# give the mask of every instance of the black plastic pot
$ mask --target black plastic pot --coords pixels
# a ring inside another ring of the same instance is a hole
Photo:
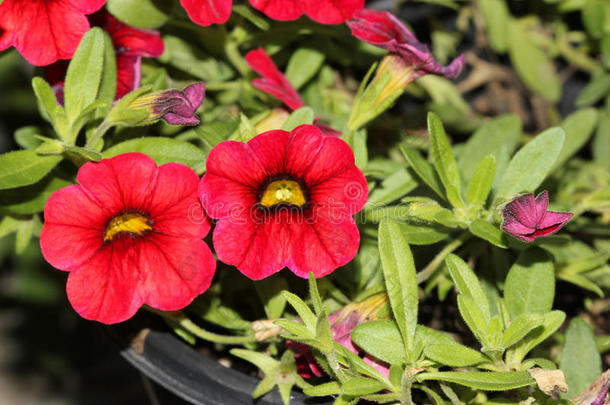
[[[233,369],[224,367],[214,360],[194,350],[176,337],[172,332],[164,332],[150,331],[145,337],[141,354],[131,347],[126,348],[121,351],[121,355],[137,369],[148,377],[186,401],[199,405],[244,405],[248,404],[265,405],[278,405],[283,404],[279,392],[275,389],[263,397],[256,400],[252,399],[251,395],[260,380]],[[293,391],[291,405],[333,404],[332,400],[328,399],[310,398],[299,392]]]

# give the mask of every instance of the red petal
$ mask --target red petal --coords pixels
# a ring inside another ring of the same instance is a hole
[[[323,182],[342,173],[344,171],[354,167],[354,155],[352,150],[346,142],[338,138],[330,137],[324,137],[322,145],[317,155],[312,159],[311,164],[305,172],[305,180],[308,185],[312,186]]]
[[[266,173],[262,165],[254,156],[250,148],[245,144],[241,142],[231,141],[224,141],[213,148],[208,156],[206,163],[207,173],[211,173],[234,181],[249,187],[257,189],[266,181]]]
[[[294,20],[299,18],[305,11],[302,0],[249,0],[251,6],[264,13],[269,17],[276,20]]]
[[[160,57],[164,50],[164,43],[158,31],[135,28],[122,23],[110,14],[105,11],[102,16],[103,20],[103,28],[110,34],[116,52],[119,53],[147,57]]]
[[[287,173],[296,178],[304,179],[309,187],[309,183],[307,177],[309,169],[322,147],[324,137],[319,129],[312,125],[301,125],[292,131],[289,144],[286,150],[285,164]]]
[[[310,189],[309,192],[310,203],[314,206],[323,205],[328,208],[327,217],[338,219],[342,222],[346,216],[350,216],[360,211],[366,203],[368,196],[368,185],[365,177],[360,169],[353,165],[352,167],[347,169]]]
[[[262,48],[258,48],[247,53],[245,59],[249,66],[257,73],[263,77],[262,79],[255,79],[252,83],[255,88],[268,93],[274,96],[283,102],[291,109],[297,109],[305,105],[304,101],[302,100],[297,91],[288,80],[283,73],[281,73],[273,61]]]
[[[139,274],[137,246],[143,239],[118,238],[111,243],[105,245],[94,257],[71,272],[68,278],[66,289],[68,298],[75,310],[84,318],[110,324],[124,321],[132,317],[142,304],[142,299],[137,292]]]
[[[143,301],[152,307],[163,310],[178,310],[187,306],[210,286],[216,267],[216,262],[208,246],[200,240],[173,237],[152,233],[145,237],[137,256],[140,279],[138,290]]]
[[[345,218],[342,222],[326,217],[327,207],[316,207],[309,220],[299,226],[298,233],[294,234],[291,246],[291,256],[293,263],[289,268],[299,277],[307,278],[309,272],[313,272],[316,278],[324,276],[332,272],[338,267],[348,263],[355,255],[359,246],[359,231],[352,217]]]
[[[533,193],[523,195],[519,196],[505,206],[504,209],[505,215],[509,215],[516,219],[517,222],[528,228],[535,229],[537,224],[537,212],[535,200]]]
[[[89,14],[93,13],[101,8],[107,0],[68,0],[69,2],[75,9],[84,14]]]
[[[337,24],[342,23],[352,17],[354,13],[364,7],[364,0],[301,0],[304,5],[305,14],[313,20],[320,23],[327,24]]]
[[[232,0],[180,0],[181,5],[186,11],[190,19],[197,24],[204,26],[207,26],[211,24],[221,24],[227,21],[231,13]]]
[[[548,192],[545,190],[538,195],[535,199],[536,218],[536,222],[538,225],[544,217],[546,212],[547,212],[548,206],[549,201]]]
[[[149,213],[155,231],[168,235],[201,239],[206,236],[210,228],[209,218],[204,214],[198,197],[197,190],[199,183],[199,178],[195,172],[188,167],[177,163],[169,163],[159,166],[156,184],[147,203],[147,207],[143,209]]]
[[[551,211],[547,211],[539,223],[538,228],[542,230],[547,232],[546,234],[554,233],[566,224],[573,215],[572,213],[556,212]],[[549,231],[549,227],[553,229],[553,232]],[[556,229],[554,228],[559,227]]]
[[[251,279],[256,280],[262,279],[279,271],[287,264],[285,258],[286,246],[291,244],[292,234],[288,226],[284,226],[282,216],[271,215],[265,218],[259,211],[247,211],[241,216],[235,216],[218,221],[213,234],[214,247],[219,259],[223,262],[237,267],[239,271]]]
[[[24,1],[6,0],[0,6],[0,31],[7,31],[0,38],[0,48],[6,48],[9,40],[25,58],[29,62],[34,65],[41,66],[50,64],[59,59],[70,59],[77,47],[82,37],[89,28],[89,22],[83,14],[94,11],[103,5],[103,1],[96,0],[85,6],[85,1],[69,0],[62,0],[48,1],[44,0]]]
[[[203,206],[207,214],[211,217],[217,219],[239,216],[248,211],[257,204],[259,190],[245,185],[215,174],[207,172],[202,179],[199,188],[199,195]]]
[[[141,73],[141,57],[121,54],[116,54],[117,72],[117,80],[116,99],[119,99],[128,93],[140,87]]]
[[[269,178],[285,172],[285,159],[286,149],[290,141],[291,135],[289,132],[281,130],[272,130],[259,135],[255,137],[248,142],[248,146],[264,168]]]
[[[73,185],[61,189],[52,194],[47,203],[44,210],[45,222],[41,234],[40,241],[43,257],[53,266],[62,270],[70,270],[75,266],[84,262],[91,258],[102,246],[105,226],[112,213],[103,210],[89,198],[85,194],[81,186]]]
[[[128,210],[137,210],[147,207],[149,196],[156,182],[157,166],[151,158],[141,153],[126,153],[109,159],[105,159],[97,163],[89,162],[82,166],[77,175],[78,182],[83,186],[84,190],[91,199],[108,211],[116,214]]]
[[[392,14],[386,11],[380,11],[369,9],[363,9],[354,14],[353,19],[346,22],[351,30],[353,35],[362,40],[382,47],[386,49],[391,45],[387,42],[394,41],[392,46],[396,46],[399,43],[406,43],[416,40],[413,34]]]

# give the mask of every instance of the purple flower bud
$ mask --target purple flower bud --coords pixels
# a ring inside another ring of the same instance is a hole
[[[548,211],[548,194],[545,190],[535,198],[533,193],[526,194],[518,196],[512,201],[504,205],[501,210],[503,218],[501,228],[506,232],[517,238],[527,242],[531,242],[538,237],[546,236],[554,233],[561,229],[573,215],[572,213],[558,212]]]
[[[137,98],[128,107],[136,109],[144,109],[149,111],[149,115],[146,121],[155,121],[161,119],[172,125],[187,125],[191,126],[198,125],[200,121],[195,112],[202,103],[205,95],[205,83],[199,82],[188,86],[182,90],[168,90],[147,94]]]

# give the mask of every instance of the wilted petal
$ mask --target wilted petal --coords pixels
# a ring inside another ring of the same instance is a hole
[[[147,121],[155,121],[163,118],[168,124],[177,125],[197,125],[200,121],[195,113],[203,101],[205,92],[205,84],[201,82],[188,86],[183,90],[168,90],[147,94],[137,98],[130,104],[130,108],[135,109],[147,110],[149,114]]]

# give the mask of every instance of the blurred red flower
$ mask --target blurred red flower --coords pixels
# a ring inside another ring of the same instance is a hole
[[[433,56],[426,44],[420,43],[410,30],[406,28],[404,24],[390,12],[367,9],[362,9],[354,14],[347,24],[356,38],[389,51],[400,56],[404,64],[404,69],[410,69],[414,72],[410,76],[410,81],[427,74],[435,74],[453,78],[459,74],[465,62],[463,55],[457,56],[447,67],[443,67]]]
[[[206,162],[207,170],[200,183],[199,192],[204,208],[211,217],[218,220],[213,236],[215,251],[221,261],[236,266],[238,270],[251,279],[262,279],[287,267],[300,277],[305,277],[312,271],[317,278],[326,275],[353,259],[359,247],[359,232],[352,215],[360,211],[367,200],[368,188],[364,175],[354,164],[354,155],[348,144],[338,138],[324,137],[319,129],[311,125],[303,125],[290,132],[279,130],[269,131],[253,138],[247,143],[228,141],[222,142],[211,151]]]
[[[271,18],[277,20],[296,20],[304,14],[316,22],[327,24],[336,24],[341,23],[348,19],[358,10],[364,8],[364,0],[249,0],[251,5]],[[231,14],[232,0],[181,0],[181,4],[184,8],[192,21],[203,26],[226,22]]]
[[[535,198],[533,193],[526,194],[518,196],[512,201],[504,205],[501,210],[502,211],[503,221],[501,227],[504,231],[517,238],[527,242],[531,242],[538,237],[550,235],[562,228],[573,215],[572,213],[558,212],[548,211],[548,192],[544,191]]]
[[[100,27],[110,34],[115,50],[117,69],[117,86],[115,99],[119,99],[140,86],[141,74],[141,57],[160,57],[164,50],[164,44],[158,31],[139,29],[122,23],[103,9],[89,18],[92,25]],[[45,72],[49,81],[53,87],[59,100],[63,103],[63,83],[68,65],[68,61],[59,61],[45,68]]]
[[[255,72],[263,77],[252,80],[252,84],[255,88],[272,95],[284,103],[290,110],[296,110],[306,105],[297,91],[282,72],[278,68],[263,48],[258,48],[247,53],[245,57],[247,63]],[[327,125],[321,123],[319,117],[316,117],[314,124],[317,127],[323,132],[325,136],[342,136],[340,132]]]
[[[89,162],[82,166],[77,175],[78,185],[68,186],[53,193],[47,203],[44,212],[45,220],[40,241],[43,256],[53,267],[70,272],[67,283],[67,295],[74,309],[84,318],[110,324],[127,320],[144,304],[162,310],[177,310],[183,308],[209,287],[215,270],[215,260],[209,248],[202,240],[210,228],[209,220],[205,215],[197,197],[198,175],[183,164],[169,163],[158,167],[150,157],[137,153],[128,153],[95,163]]]
[[[89,30],[90,26],[85,15],[93,13],[101,8],[106,0],[5,0],[0,6],[0,52],[13,45],[29,63],[38,66],[48,65],[60,59],[70,59],[77,47],[83,35]]]

